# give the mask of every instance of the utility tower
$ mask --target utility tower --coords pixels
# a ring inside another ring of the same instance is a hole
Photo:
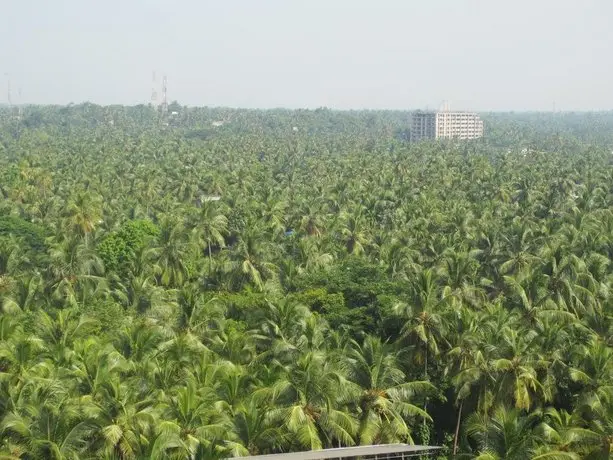
[[[20,118],[21,116],[21,106],[17,104],[17,113],[15,113],[15,109],[13,105],[13,97],[12,93],[11,76],[9,72],[4,74],[7,79],[7,100],[9,111],[11,117]]]
[[[151,99],[150,103],[154,109],[157,105],[157,99],[158,95],[156,86],[156,74],[155,69],[152,73],[152,84]]]
[[[17,102],[18,106],[17,115],[19,119],[21,119],[23,115],[23,106],[22,93],[22,89],[20,86],[18,89],[18,100]]]
[[[163,75],[162,86],[162,104],[161,102],[162,110],[162,114],[166,114],[168,110],[167,89],[167,77]]]
[[[7,77],[7,99],[9,107],[10,109],[12,106],[11,89],[11,85],[10,74],[8,73],[3,74]]]

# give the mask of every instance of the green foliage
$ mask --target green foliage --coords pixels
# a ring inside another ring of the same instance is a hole
[[[391,315],[391,306],[397,301],[396,294],[402,291],[402,283],[390,282],[387,276],[380,266],[369,263],[361,258],[351,257],[329,270],[316,272],[299,282],[299,287],[305,286],[323,286],[319,289],[314,291],[307,291],[297,298],[302,299],[316,311],[321,312],[334,328],[345,329],[355,336],[365,332],[385,335],[382,322]]]
[[[308,306],[312,311],[320,313],[323,316],[333,329],[340,331],[346,331],[355,337],[362,335],[366,331],[373,331],[373,325],[372,318],[368,316],[368,310],[364,307],[356,307],[350,308],[346,304],[343,292],[329,293],[324,289],[320,288],[302,292],[293,296],[298,301]]]
[[[150,221],[144,220],[138,220],[134,221],[129,221],[118,231],[107,235],[100,243],[97,248],[98,253],[102,260],[107,270],[114,272],[124,272],[132,263],[137,252],[147,246],[160,232],[158,227]]]
[[[397,291],[399,286],[395,283],[389,281],[385,273],[379,266],[357,257],[352,257],[335,266],[330,270],[318,271],[302,282],[307,285],[321,286],[333,293],[342,293],[349,308],[357,308],[367,306],[376,301],[378,295]]]
[[[186,133],[185,136],[188,139],[192,139],[205,140],[209,138],[213,133],[210,130],[206,129],[198,129],[196,130],[192,130]]]
[[[159,228],[149,220],[135,220],[133,221],[128,221],[121,229],[118,234],[126,243],[128,247],[137,250],[144,246],[153,238],[159,236],[160,232]]]
[[[116,302],[109,300],[105,301],[99,301],[85,305],[81,308],[82,313],[96,322],[96,329],[91,333],[94,335],[114,335],[118,329],[119,330],[126,320],[126,315],[123,307]]]
[[[294,298],[299,302],[308,306],[313,311],[324,313],[331,313],[345,309],[345,303],[343,293],[338,293],[330,294],[325,289],[320,288],[316,289],[312,289],[298,293],[292,296]]]
[[[24,242],[28,249],[35,251],[44,251],[48,248],[45,243],[45,229],[40,226],[27,221],[18,217],[10,215],[0,215],[0,238],[5,237],[12,236]]]
[[[129,249],[126,241],[117,234],[112,234],[104,238],[98,247],[97,250],[105,266],[108,271],[118,271],[121,266],[126,266],[134,255],[133,251]]]
[[[407,143],[407,112],[339,112],[327,109],[266,111],[180,107],[169,119],[153,108],[82,104],[63,107],[24,107],[21,120],[0,107],[0,458],[219,458],[371,443],[421,442],[444,446],[439,458],[577,459],[609,457],[613,435],[613,211],[612,114],[484,114],[487,136],[478,142]]]
[[[218,294],[219,301],[226,308],[227,316],[235,320],[245,321],[251,318],[257,317],[265,310],[267,303],[267,298],[264,293],[251,292],[231,293],[223,292]]]

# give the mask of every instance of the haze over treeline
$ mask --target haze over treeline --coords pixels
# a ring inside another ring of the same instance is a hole
[[[613,108],[613,94],[610,90],[611,59],[607,59],[613,38],[608,21],[613,15],[613,3],[606,0],[552,0],[503,2],[436,0],[427,2],[348,0],[325,1],[241,0],[217,1],[112,0],[101,2],[26,0],[5,2],[0,20],[0,77],[4,87],[11,78],[14,102],[67,104],[88,101],[103,104],[137,104],[150,100],[152,70],[168,75],[170,98],[189,105],[251,107],[416,108],[435,108],[446,99],[457,109],[492,110],[551,110],[554,104],[561,110],[600,110]],[[0,89],[0,100],[6,100],[6,91]]]

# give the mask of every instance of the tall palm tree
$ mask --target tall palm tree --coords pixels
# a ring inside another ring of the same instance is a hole
[[[584,454],[592,450],[594,444],[598,444],[600,440],[597,434],[588,429],[584,428],[578,415],[571,414],[564,410],[558,410],[550,407],[543,411],[543,421],[537,428],[537,432],[546,440],[548,445],[543,446],[539,451],[540,458],[553,458],[563,452],[566,457],[570,459],[574,458],[579,459]]]
[[[435,387],[428,382],[407,382],[406,377],[400,368],[397,353],[391,346],[373,337],[366,337],[362,345],[353,341],[349,357],[350,369],[349,378],[356,386],[356,407],[359,411],[359,426],[357,436],[358,443],[368,445],[372,444],[402,442],[413,443],[409,421],[415,418],[421,418],[431,421],[430,416],[413,403],[433,391]]]
[[[548,391],[550,387],[543,385],[538,372],[547,369],[550,364],[548,360],[533,351],[532,341],[539,340],[535,331],[517,331],[513,330],[504,335],[504,342],[500,344],[502,350],[501,357],[492,361],[492,368],[497,372],[498,390],[503,401],[513,400],[517,409],[530,410],[534,404],[534,399],[539,398],[545,402],[551,402],[553,395]]]
[[[441,295],[440,291],[435,282],[433,270],[426,269],[412,282],[407,301],[398,303],[395,307],[395,313],[405,320],[401,332],[401,336],[417,346],[417,357],[423,365],[423,379],[428,380],[428,368],[430,356],[437,356],[440,351],[439,347],[444,340],[446,329],[446,322],[444,317],[441,313],[448,299]]]
[[[228,220],[226,216],[221,213],[215,202],[209,201],[205,201],[200,209],[197,220],[194,224],[193,232],[196,242],[206,248],[209,261],[209,271],[211,271],[213,252],[211,247],[215,246],[218,248],[225,246],[225,237],[228,232]]]
[[[66,205],[66,216],[71,229],[75,230],[87,240],[89,234],[91,234],[102,219],[102,203],[100,197],[87,191],[83,191],[76,194]]]
[[[496,408],[491,418],[486,421],[483,415],[476,413],[470,415],[466,421],[466,431],[470,439],[474,440],[477,446],[477,459],[488,460],[506,459],[510,460],[517,459],[538,458],[536,455],[542,441],[536,430],[538,423],[538,418],[533,415],[522,414],[518,409],[509,409],[502,406]],[[555,456],[540,458],[549,458],[553,460]]]
[[[74,459],[78,458],[87,450],[87,440],[93,429],[92,425],[83,414],[83,406],[74,395],[72,387],[66,385],[56,377],[33,382],[21,391],[21,395],[16,406],[5,415],[0,423],[0,433],[12,439],[12,445],[8,449],[18,456],[29,456],[33,458],[50,458],[55,460]]]
[[[161,285],[169,287],[176,287],[181,285],[188,277],[187,256],[188,245],[184,226],[180,223],[176,223],[167,218],[162,225],[157,247],[154,250],[154,255],[156,262],[157,276]]]
[[[236,441],[231,438],[224,441],[230,455],[235,456],[240,456],[259,455],[279,450],[291,442],[288,435],[280,427],[273,425],[267,413],[270,408],[265,405],[259,404],[253,400],[249,400],[246,404],[241,406],[235,413],[232,420],[232,428]]]
[[[246,282],[250,282],[260,291],[264,289],[264,284],[268,278],[272,277],[276,270],[275,265],[267,260],[270,256],[267,253],[272,247],[261,241],[261,234],[259,228],[252,227],[244,233],[231,251],[231,272],[235,287],[241,286]]]
[[[343,410],[341,404],[350,400],[351,387],[343,372],[327,361],[325,353],[318,351],[311,351],[300,357],[294,366],[286,366],[279,369],[280,377],[274,385],[261,391],[275,407],[268,413],[272,423],[279,424],[293,436],[298,448],[317,449],[342,445],[354,445],[357,422],[350,414]]]

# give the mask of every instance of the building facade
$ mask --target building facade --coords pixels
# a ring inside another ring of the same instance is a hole
[[[412,114],[411,131],[411,142],[417,142],[428,139],[454,139],[465,140],[481,138],[484,133],[484,127],[483,122],[476,113],[443,111],[439,112],[429,112],[417,111]]]
[[[435,139],[437,134],[436,117],[436,112],[428,112],[418,111],[413,113],[411,127],[411,142],[417,142],[428,139]]]

